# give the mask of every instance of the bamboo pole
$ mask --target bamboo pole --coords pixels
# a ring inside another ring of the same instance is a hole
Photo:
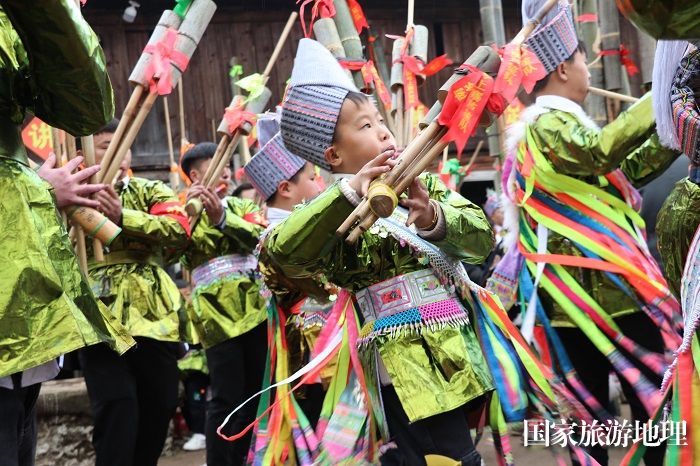
[[[179,191],[179,182],[178,165],[175,159],[173,143],[173,135],[170,120],[170,116],[168,100],[168,96],[163,96],[164,120],[165,118],[166,133],[168,149],[170,170],[169,176],[170,186],[175,192]]]
[[[635,103],[640,99],[635,97],[594,87],[590,86],[589,89],[589,93],[598,96],[605,98],[608,98],[628,103]]]
[[[81,145],[85,161],[85,168],[96,165],[96,160],[94,148],[94,139],[92,135],[81,137]],[[98,262],[104,262],[103,246],[99,239],[93,237],[93,242],[92,246],[94,259]],[[91,175],[89,182],[93,184],[97,183],[97,175]]]
[[[202,184],[208,188],[213,188],[219,180],[224,169],[230,162],[233,151],[241,136],[247,136],[250,130],[238,127],[234,129],[231,134],[224,133],[219,142],[215,153],[202,179]],[[294,11],[290,16],[270,57],[262,75],[263,83],[267,83],[271,72],[273,68],[297,18],[298,14]],[[189,200],[185,206],[185,209],[189,216],[189,221],[192,228],[196,226],[199,220],[203,207],[200,199],[193,198]],[[250,106],[252,102],[247,102],[246,107]],[[234,97],[233,105],[237,97]],[[238,98],[243,99],[239,95]]]
[[[76,236],[75,252],[78,259],[79,266],[84,275],[87,276],[88,271],[88,267],[86,247],[85,234],[82,228],[78,225],[75,226]],[[71,135],[66,134],[65,137],[66,151],[67,161],[77,158],[77,153],[75,137]]]
[[[638,45],[637,49],[640,60],[640,69],[643,83],[645,86],[651,84],[653,71],[656,46],[656,41],[650,36],[641,30],[636,28],[635,27],[638,41]]]
[[[189,142],[187,138],[185,127],[185,116],[184,97],[183,78],[181,77],[179,82],[177,86],[178,94],[178,107],[179,127],[180,133],[181,147]]]
[[[619,13],[614,2],[603,0],[598,0],[598,9],[600,22],[601,48],[604,51],[620,51],[620,45]],[[622,66],[619,54],[603,55],[603,66],[605,89],[611,91],[620,91],[622,88]]]
[[[594,57],[598,57],[600,51],[600,32],[597,21],[591,21],[587,22],[579,23],[579,33],[586,46],[589,56]],[[604,98],[598,95],[594,94],[587,99],[585,104],[587,112],[598,125],[603,127],[607,122],[607,115]],[[598,88],[605,88],[603,65],[603,61],[599,58],[589,62],[590,82],[591,86]],[[598,16],[597,0],[578,0],[579,4],[579,15],[587,15]]]
[[[479,0],[480,8],[480,15],[483,28],[484,45],[490,46],[492,45],[501,46],[505,44],[506,40],[501,0]],[[503,125],[496,121],[486,129],[489,152],[491,156],[502,158],[504,142],[504,137],[502,129]]]

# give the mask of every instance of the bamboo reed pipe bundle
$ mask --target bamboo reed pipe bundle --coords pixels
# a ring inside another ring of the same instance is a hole
[[[149,71],[152,66],[153,55],[145,49],[128,80],[135,86],[119,125],[102,161],[99,181],[113,184],[119,172],[119,166],[131,147],[160,92],[152,86],[152,79],[160,80],[160,77],[154,77]],[[178,56],[185,57],[188,62],[194,53],[216,9],[216,4],[211,0],[194,0],[183,19],[171,10],[164,11],[146,47],[155,46],[169,37],[170,31],[176,30],[177,34],[172,48]],[[177,86],[186,65],[176,60],[170,60],[170,87]]]
[[[433,159],[440,155],[447,144],[443,138],[448,129],[438,123],[435,119],[417,135],[415,139],[410,142],[398,158],[395,166],[383,177],[373,182],[368,193],[365,197],[335,233],[339,236],[345,236],[349,230],[353,228],[345,240],[349,243],[355,243],[363,233],[368,230],[377,219],[378,215],[389,216],[396,207],[399,195],[405,191],[413,181],[419,175],[432,163]],[[537,13],[532,21],[525,25],[512,42],[521,45],[538,23],[559,0],[548,0]],[[480,62],[489,63],[482,51],[477,50],[465,63],[473,64]],[[373,189],[375,184],[382,184],[389,190],[393,191],[392,195],[386,195],[386,189]],[[449,81],[451,86],[461,78],[453,76]],[[373,191],[381,194],[375,196]]]
[[[74,248],[78,259],[79,266],[83,274],[87,276],[88,271],[87,254],[85,236],[84,231],[80,225],[76,225],[76,240]],[[77,157],[76,139],[73,136],[66,134],[65,139],[67,162]]]
[[[94,145],[94,139],[92,135],[81,137],[81,145],[84,158],[85,168],[90,167],[96,164]],[[103,245],[97,238],[93,238],[93,256],[96,262],[104,262]],[[91,184],[97,183],[97,175],[92,175],[89,180]]]

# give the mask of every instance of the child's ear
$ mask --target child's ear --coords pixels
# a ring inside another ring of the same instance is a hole
[[[568,65],[569,65],[567,61],[565,61],[560,64],[556,67],[556,72],[558,76],[561,81],[566,82],[568,81]]]
[[[324,155],[324,159],[333,167],[337,167],[342,163],[342,159],[338,153],[333,145],[325,149]]]
[[[277,193],[279,197],[280,196],[284,198],[288,198],[290,195],[290,182],[287,180],[282,180],[278,185]]]

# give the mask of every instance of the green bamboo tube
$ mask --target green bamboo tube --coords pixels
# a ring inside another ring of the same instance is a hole
[[[353,60],[364,60],[363,48],[361,40],[357,31],[348,6],[346,0],[334,0],[334,4],[336,13],[333,19],[335,23],[339,36],[347,58]],[[353,71],[352,74],[356,87],[361,90],[365,88],[364,80],[360,71]]]

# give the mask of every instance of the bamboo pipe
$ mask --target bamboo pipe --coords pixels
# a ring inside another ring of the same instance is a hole
[[[81,145],[84,157],[85,157],[85,166],[88,167],[96,165],[96,160],[94,148],[94,140],[93,135],[81,137]],[[99,239],[93,237],[93,255],[96,262],[104,262],[103,246]],[[97,183],[97,174],[91,176],[89,182],[93,184]]]
[[[158,92],[149,92],[143,104],[133,119],[133,121],[123,138],[120,142],[110,165],[102,176],[101,182],[113,183],[115,178],[118,174],[120,164],[126,154],[131,147],[142,125],[156,100],[158,96]]]
[[[433,140],[439,129],[438,123],[433,123],[421,131],[409,147],[398,157],[396,166],[390,172],[386,174],[382,181],[390,186],[394,185],[397,181],[415,160],[420,153],[427,147],[429,142]],[[360,221],[371,212],[370,206],[367,198],[364,198],[340,227],[336,230],[336,235],[340,236],[344,236],[356,222]]]
[[[76,240],[75,249],[78,260],[79,266],[83,274],[87,276],[88,270],[87,256],[85,236],[84,230],[78,225],[76,227]],[[77,151],[75,138],[71,135],[66,134],[66,150],[67,160],[69,161],[77,157]]]
[[[110,143],[100,163],[101,168],[98,174],[98,181],[102,182],[106,179],[103,175],[112,163],[115,153],[119,147],[119,142],[123,137],[135,116],[144,90],[143,86],[137,85],[132,92],[131,96],[123,113],[116,131],[112,138],[115,143]]]
[[[177,86],[178,92],[178,111],[179,123],[181,146],[188,142],[185,131],[185,119],[184,100],[183,77],[181,77],[179,82]]]
[[[169,179],[171,188],[177,192],[179,185],[179,176],[177,170],[177,165],[175,161],[174,150],[172,138],[172,130],[170,120],[170,116],[168,100],[168,96],[163,96],[164,115],[165,121],[168,150],[170,167]]]
[[[223,171],[230,161],[235,148],[238,143],[241,136],[241,131],[235,131],[233,136],[230,138],[226,135],[222,137],[219,146],[225,143],[225,147],[218,160],[213,157],[210,163],[209,168],[216,165],[212,171],[208,183],[203,183],[208,189],[213,188],[215,184],[220,178]],[[185,209],[189,216],[189,222],[192,230],[198,222],[203,209],[203,205],[200,199],[196,199],[196,202],[187,202]],[[195,201],[194,198],[189,201]]]
[[[396,185],[394,190],[398,194],[402,193],[415,178],[432,162],[432,158],[437,157],[446,145],[441,139],[447,130],[434,121],[423,131],[436,131],[440,138],[431,138],[429,149],[425,151],[417,147],[418,138],[410,143],[400,158],[405,158],[409,160],[410,169],[406,171],[401,180]],[[367,214],[367,202],[363,201],[337,230],[336,234],[342,236],[347,231],[346,226],[354,224],[360,213],[367,215],[357,228],[351,232],[347,239],[349,243],[355,242],[364,231],[376,220],[376,216],[372,213]],[[540,9],[533,19],[524,26],[511,43],[521,44],[532,32],[536,26],[553,6],[557,4],[558,0],[548,0]],[[388,174],[387,179],[392,178],[392,173],[402,164],[397,164]],[[391,183],[385,183],[392,187]]]
[[[589,92],[593,94],[623,102],[631,103],[635,103],[640,99],[635,97],[594,87],[589,87]]]
[[[443,150],[448,145],[441,139],[447,131],[444,127],[440,127],[437,136],[431,141],[435,144],[414,164],[410,168],[398,182],[394,189],[397,194],[403,193],[418,176],[425,171],[432,162]],[[378,218],[372,211],[350,234],[346,240],[350,244],[356,243],[360,236],[371,227]]]
[[[266,67],[263,72],[263,76],[265,77],[265,83],[269,78],[269,76],[275,63],[278,58],[289,34],[298,16],[298,12],[292,12],[285,26],[269,60]]]

